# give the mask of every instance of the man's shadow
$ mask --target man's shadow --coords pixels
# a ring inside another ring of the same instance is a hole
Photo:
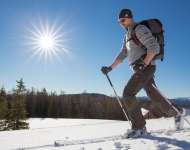
[[[153,135],[146,135],[148,136],[143,136],[143,139],[147,139],[156,141],[157,143],[158,141],[158,147],[159,149],[163,149],[170,148],[169,145],[169,144],[174,145],[184,150],[190,150],[190,139],[189,137],[189,142],[183,140],[179,140],[171,138],[164,137],[160,137]],[[160,143],[163,142],[165,143]]]

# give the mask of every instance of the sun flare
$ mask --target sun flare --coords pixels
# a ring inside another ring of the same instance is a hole
[[[26,38],[29,38],[28,42],[31,46],[32,53],[32,57],[37,56],[39,56],[41,60],[43,57],[45,60],[50,59],[55,56],[56,57],[60,59],[60,54],[63,52],[68,54],[69,50],[66,47],[66,41],[68,40],[66,36],[66,32],[63,31],[63,26],[57,26],[56,24],[52,25],[51,25],[47,23],[45,24],[41,22],[40,23],[37,27],[37,25],[31,25],[33,26],[29,29],[30,35]]]

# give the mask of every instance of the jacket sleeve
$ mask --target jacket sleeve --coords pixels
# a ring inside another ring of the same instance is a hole
[[[144,25],[139,25],[135,28],[135,32],[137,37],[142,44],[147,48],[147,52],[154,52],[159,53],[160,48],[159,44],[156,39],[152,34],[149,28]]]
[[[127,56],[127,52],[126,41],[126,36],[124,36],[124,37],[121,49],[119,53],[116,57],[115,59],[120,60],[122,63]]]

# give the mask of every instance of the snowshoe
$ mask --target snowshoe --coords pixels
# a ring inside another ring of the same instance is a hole
[[[147,135],[148,133],[146,129],[147,128],[142,128],[144,129],[131,129],[127,130],[127,131],[124,135],[125,138],[135,138],[140,137],[144,135]]]

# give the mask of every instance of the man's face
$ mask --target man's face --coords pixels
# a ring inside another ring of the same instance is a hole
[[[120,18],[118,21],[122,27],[123,26],[125,28],[127,28],[131,25],[132,19],[133,18]]]

